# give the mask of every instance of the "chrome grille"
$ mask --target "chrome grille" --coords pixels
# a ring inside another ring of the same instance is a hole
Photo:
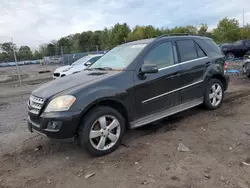
[[[44,103],[44,99],[31,95],[29,101],[29,112],[33,113],[34,114],[39,114],[40,111]]]

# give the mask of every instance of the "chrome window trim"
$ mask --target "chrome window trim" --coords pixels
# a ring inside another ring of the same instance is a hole
[[[200,80],[198,81],[193,83],[182,87],[168,92],[162,94],[148,99],[141,102],[143,103],[141,104],[146,103],[152,100],[159,98],[163,96],[168,95],[170,94],[178,91],[192,86],[203,82],[205,80]]]
[[[197,58],[192,60],[186,61],[172,65],[164,67],[159,69],[159,71],[164,70],[168,68],[174,67],[180,65],[192,62],[199,60],[205,59],[209,58],[206,56],[205,57]]]

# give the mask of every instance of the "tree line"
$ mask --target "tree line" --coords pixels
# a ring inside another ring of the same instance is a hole
[[[14,61],[13,50],[14,49],[16,53],[18,61],[27,60],[31,60],[40,59],[46,56],[53,56],[63,54],[86,52],[102,50],[109,50],[116,46],[126,42],[142,39],[151,38],[166,34],[179,34],[184,33],[205,36],[212,38],[219,44],[226,43],[234,42],[238,40],[245,39],[250,39],[250,24],[246,24],[244,27],[240,27],[238,20],[234,19],[225,18],[220,20],[216,28],[210,31],[208,29],[208,25],[204,23],[197,27],[191,25],[175,27],[171,29],[167,28],[156,28],[151,25],[145,26],[140,26],[138,25],[133,28],[131,28],[125,23],[120,24],[120,23],[115,24],[113,27],[95,31],[85,31],[81,33],[77,33],[69,35],[70,36],[63,37],[58,40],[54,40],[47,44],[40,45],[38,50],[32,51],[29,46],[20,46],[18,49],[15,44],[8,42],[0,44],[0,62]]]

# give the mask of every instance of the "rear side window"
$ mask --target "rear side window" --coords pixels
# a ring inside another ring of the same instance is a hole
[[[181,61],[182,62],[191,60],[196,59],[198,58],[196,50],[196,46],[194,45],[196,45],[193,40],[179,40],[181,41],[176,41],[177,43],[178,48]]]
[[[207,56],[206,55],[202,49],[201,50],[200,46],[195,43],[196,48],[198,55],[199,58],[203,57]]]
[[[219,55],[223,55],[223,54],[220,48],[219,47],[213,40],[209,39],[205,39],[203,40],[199,40],[204,46],[205,44],[205,50],[209,51],[211,53],[215,53]]]

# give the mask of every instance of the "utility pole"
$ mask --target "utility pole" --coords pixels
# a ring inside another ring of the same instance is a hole
[[[16,65],[17,72],[20,86],[22,85],[21,81],[20,72],[19,74],[19,69],[18,65],[15,51],[14,46],[13,40],[11,36],[12,47],[15,61]]]
[[[99,52],[98,45],[96,45],[96,54],[100,53]]]

